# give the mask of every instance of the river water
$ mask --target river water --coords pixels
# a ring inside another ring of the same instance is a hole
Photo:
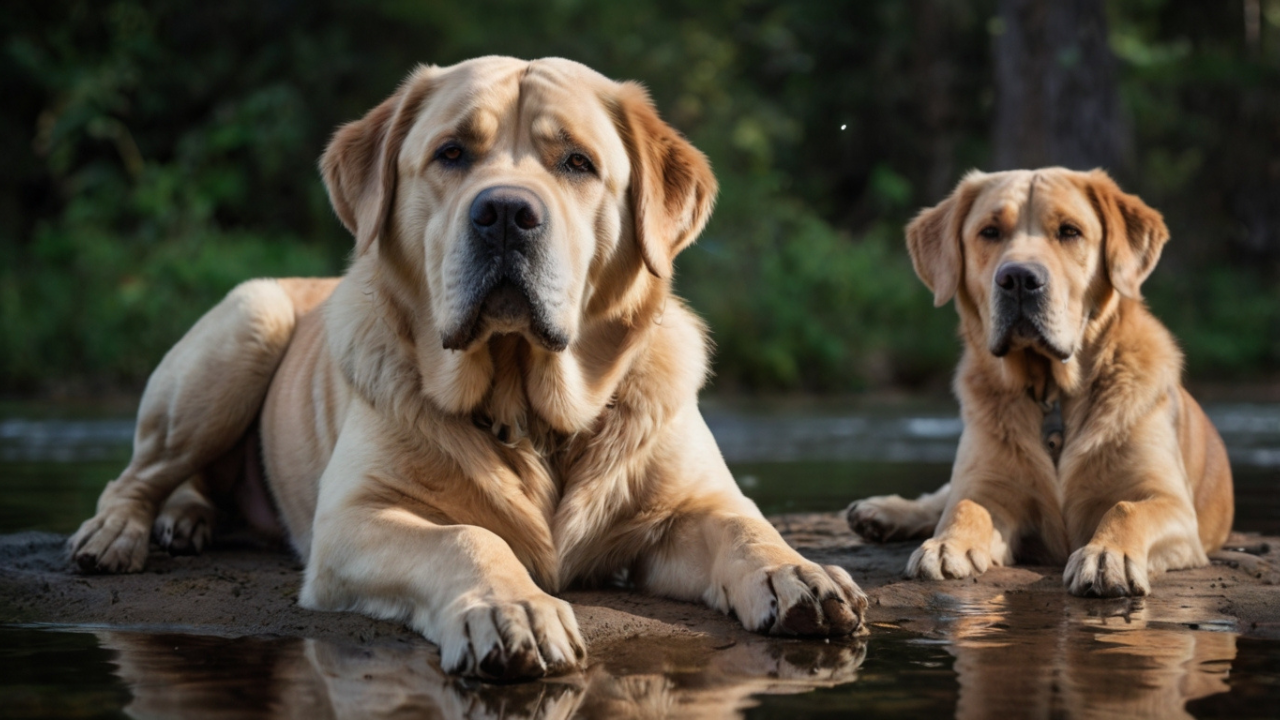
[[[1275,717],[1280,701],[1280,644],[1238,637],[1232,626],[1143,629],[1104,627],[1066,630],[1038,621],[1023,627],[1015,621],[995,623],[1004,634],[999,644],[958,627],[992,616],[992,607],[947,607],[942,631],[924,632],[908,623],[875,627],[853,674],[808,693],[747,695],[727,706],[745,717],[780,718],[867,716],[982,717],[998,710],[1002,716],[1054,717],[1113,716]],[[210,717],[283,717],[303,706],[282,709],[280,692],[300,698],[314,691],[315,678],[281,677],[280,667],[311,666],[338,651],[302,638],[235,638],[6,625],[0,616],[0,717],[185,716],[193,707],[143,703],[157,689],[179,681],[204,702],[200,715]],[[842,402],[704,404],[704,413],[741,487],[768,513],[835,510],[860,497],[891,492],[909,496],[935,488],[946,480],[961,427],[953,406],[931,402],[856,403]],[[31,529],[68,533],[92,513],[97,495],[128,459],[133,420],[89,409],[77,411],[0,405],[0,534]],[[1280,405],[1232,404],[1206,407],[1229,447],[1236,484],[1237,530],[1280,533]],[[348,705],[351,716],[403,714],[485,717],[554,715],[557,699],[541,697],[518,707],[460,706],[432,696],[413,706]],[[372,668],[401,667],[410,660],[361,656],[363,678],[377,675]],[[660,690],[670,699],[692,677],[673,670]],[[653,708],[652,717],[682,714],[679,702]],[[974,687],[975,678],[1009,677],[999,688]],[[124,663],[121,647],[147,649]],[[1035,660],[1047,648],[1053,648],[1053,662]],[[1069,663],[1072,652],[1098,661]],[[331,698],[335,691],[332,677],[321,672]],[[1000,608],[1001,617],[1020,617],[1014,608]],[[975,704],[975,697],[1005,700]]]

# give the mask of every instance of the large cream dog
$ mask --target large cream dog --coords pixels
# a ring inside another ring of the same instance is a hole
[[[910,557],[908,575],[932,579],[968,577],[1022,557],[1066,565],[1063,582],[1074,595],[1147,595],[1151,577],[1166,570],[1202,566],[1227,537],[1233,517],[1232,477],[1223,442],[1197,403],[1181,386],[1182,357],[1173,338],[1142,303],[1139,288],[1157,262],[1169,234],[1160,214],[1119,188],[1105,173],[1050,169],[967,175],[949,199],[921,213],[907,228],[907,242],[915,268],[939,306],[955,297],[964,352],[955,380],[964,427],[949,485],[911,502],[894,495],[855,502],[847,511],[851,528],[868,538],[886,540],[933,535]]]
[[[198,322],[161,362],[143,394],[132,461],[69,543],[75,562],[87,571],[140,571],[151,534],[172,551],[199,550],[209,538],[212,498],[232,478],[249,521],[270,527],[273,517],[253,498],[259,440],[265,478],[290,542],[307,565],[301,605],[403,620],[440,646],[447,671],[493,678],[534,677],[579,666],[585,652],[570,605],[550,595],[574,582],[628,580],[642,590],[734,612],[748,629],[779,634],[840,635],[859,628],[866,599],[844,570],[809,563],[786,544],[734,482],[696,405],[708,353],[704,326],[671,292],[672,259],[703,229],[718,189],[705,157],[660,119],[639,85],[614,82],[572,61],[488,57],[448,67],[420,67],[388,101],[338,131],[320,163],[333,206],[356,240],[355,260],[341,280],[258,280],[242,284]]]

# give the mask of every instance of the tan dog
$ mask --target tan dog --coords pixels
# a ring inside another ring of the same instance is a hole
[[[150,534],[172,550],[198,550],[209,537],[211,494],[227,477],[255,476],[253,423],[260,423],[265,476],[288,538],[307,566],[301,605],[403,620],[439,645],[448,671],[495,678],[527,678],[573,668],[583,662],[584,649],[570,605],[549,595],[575,582],[628,579],[643,591],[710,604],[761,633],[845,635],[859,627],[866,599],[844,570],[809,563],[793,550],[738,490],[696,405],[707,370],[706,329],[671,292],[672,259],[696,238],[708,218],[718,188],[705,157],[659,118],[641,87],[609,80],[576,62],[488,57],[445,68],[421,67],[383,104],[338,131],[321,162],[336,213],[356,237],[355,258],[342,280],[259,280],[243,284],[198,322],[157,367],[142,398],[133,459],[69,543],[76,563],[87,571],[138,571],[144,566]],[[270,526],[248,482],[241,494],[251,522]]]
[[[1024,557],[1066,565],[1064,583],[1074,595],[1147,595],[1151,577],[1166,570],[1202,566],[1227,537],[1233,517],[1232,478],[1223,442],[1199,406],[1181,386],[1182,356],[1172,337],[1142,303],[1139,288],[1156,264],[1169,234],[1161,216],[1135,196],[1123,193],[1105,173],[1051,169],[967,175],[949,199],[923,212],[907,227],[907,243],[917,272],[940,305],[955,297],[964,352],[955,380],[964,426],[950,484],[913,502],[894,496],[872,498],[851,504],[847,515],[853,530],[872,539],[902,539],[933,534],[909,560],[908,575],[932,579],[968,577]]]

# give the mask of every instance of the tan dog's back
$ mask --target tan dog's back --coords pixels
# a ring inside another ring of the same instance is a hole
[[[1192,485],[1194,502],[1199,524],[1200,539],[1207,553],[1220,549],[1230,532],[1234,514],[1232,475],[1226,449],[1220,435],[1201,407],[1185,388],[1179,388],[1179,441],[1188,478]]]

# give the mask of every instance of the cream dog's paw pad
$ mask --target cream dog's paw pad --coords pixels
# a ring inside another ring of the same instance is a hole
[[[1116,548],[1091,544],[1077,550],[1070,556],[1064,574],[1064,584],[1071,594],[1082,597],[1112,598],[1130,596],[1143,596],[1150,593],[1149,574],[1144,562]]]

